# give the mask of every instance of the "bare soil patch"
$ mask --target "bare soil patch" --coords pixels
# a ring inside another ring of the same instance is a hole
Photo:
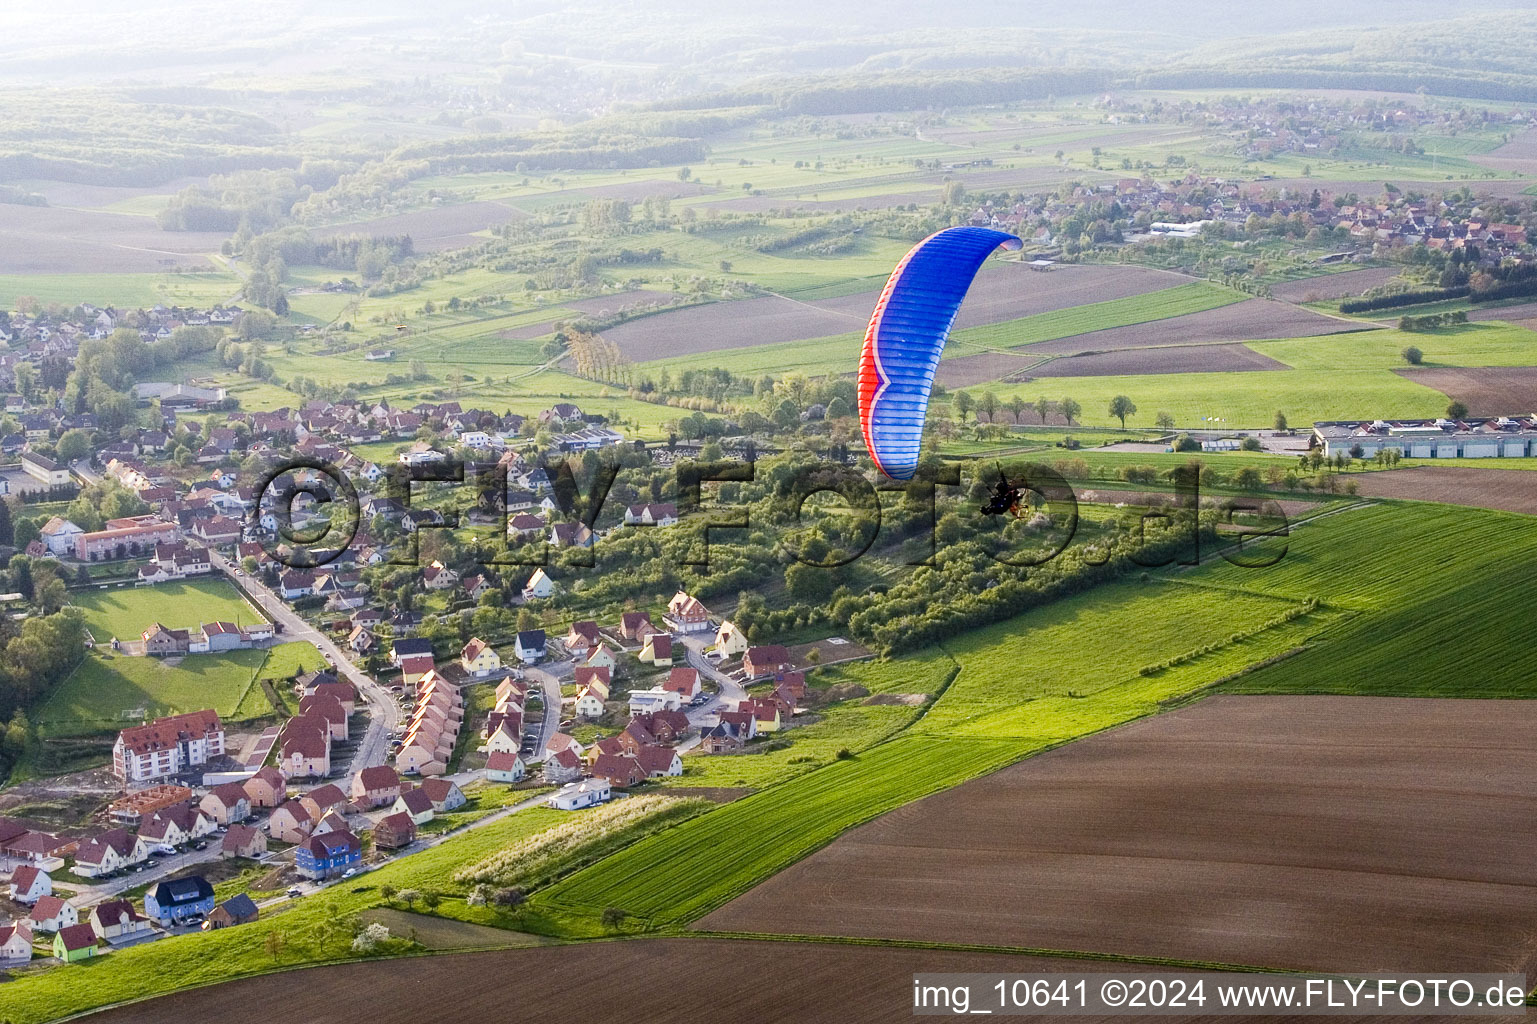
[[[1274,298],[1290,302],[1320,301],[1349,296],[1357,296],[1366,290],[1380,286],[1398,276],[1398,268],[1386,267],[1327,273],[1314,277],[1281,283],[1272,286],[1271,291]]]
[[[169,232],[160,230],[152,218],[96,211],[0,204],[0,274],[156,272],[174,268],[209,270],[209,261],[201,254],[217,252],[227,236],[212,232]]]
[[[861,704],[876,706],[919,706],[928,700],[929,695],[922,693],[885,693],[871,696],[864,700]]]
[[[1228,341],[1262,340],[1321,335],[1361,329],[1361,324],[1344,321],[1276,300],[1254,298],[1219,308],[1133,325],[1113,328],[1022,346],[1018,351],[1042,354],[1071,354],[1088,351],[1101,352],[1119,349]]]
[[[425,1019],[441,1019],[445,999],[451,999],[454,1020],[538,1019],[556,1024],[624,1021],[636,1024],[782,1024],[789,1021],[848,1024],[886,1024],[911,1017],[913,974],[922,971],[1042,972],[1094,970],[1082,961],[1002,954],[770,941],[677,938],[577,944],[368,962],[312,968],[295,975],[267,975],[184,992],[91,1015],[92,1024],[153,1024],[204,1019],[210,1004],[218,1005],[221,1024],[271,1024],[273,1003],[298,985],[331,1024],[418,1024]],[[509,979],[516,979],[515,1003],[530,1010],[509,1015]],[[1148,970],[1117,963],[1114,970]],[[666,996],[658,995],[658,984],[665,979]]]
[[[879,295],[879,288],[847,296],[804,302],[777,295],[692,307],[641,318],[604,331],[604,335],[634,361],[863,332]],[[1184,278],[1142,267],[1070,266],[1043,275],[1021,265],[1005,263],[990,267],[977,277],[959,312],[956,328],[979,326],[1088,303],[1151,292],[1178,285]]]
[[[1537,702],[1331,697],[1217,697],[1068,745],[995,774],[902,807],[854,831],[699,922],[706,929],[915,939],[1092,951],[1304,969],[1530,971],[1537,963],[1537,865],[1529,855],[1537,834]]]
[[[1060,377],[1262,371],[1287,370],[1287,365],[1239,343],[1131,349],[1071,356],[1054,359],[1028,371],[1030,377]]]
[[[1415,382],[1437,390],[1451,398],[1464,402],[1473,416],[1525,414],[1537,409],[1537,367],[1486,367],[1482,368],[1399,368],[1394,371]]]
[[[527,217],[525,212],[497,202],[478,201],[432,208],[408,213],[314,229],[313,234],[318,238],[355,235],[376,237],[410,235],[417,251],[439,251],[470,246],[487,240],[473,233],[498,225]]]
[[[1441,466],[1418,466],[1352,475],[1362,496],[1411,499],[1532,514],[1537,513],[1537,473],[1515,469],[1506,469]]]

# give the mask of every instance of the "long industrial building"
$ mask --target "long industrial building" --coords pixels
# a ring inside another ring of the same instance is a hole
[[[1537,457],[1537,414],[1517,417],[1454,420],[1446,419],[1424,420],[1322,421],[1314,424],[1314,436],[1326,456],[1333,457],[1342,453],[1370,460],[1383,450],[1395,449],[1405,458],[1507,458]]]

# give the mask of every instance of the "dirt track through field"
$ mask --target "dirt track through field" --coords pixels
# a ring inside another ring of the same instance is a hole
[[[854,831],[699,922],[700,929],[875,937],[1092,951],[1303,969],[1533,972],[1537,961],[1537,745],[1537,702],[1331,697],[1217,697],[1068,745],[995,774],[902,807]]]
[[[1362,496],[1412,499],[1532,514],[1537,514],[1537,473],[1529,470],[1444,466],[1416,466],[1407,468],[1351,475]]]
[[[1399,368],[1394,371],[1412,381],[1439,391],[1451,398],[1464,402],[1472,416],[1524,415],[1537,411],[1537,367],[1485,367],[1481,368]]]
[[[635,362],[674,356],[863,332],[880,293],[877,289],[837,298],[807,301],[771,296],[693,307],[641,318],[602,332]],[[1138,267],[1068,266],[1049,273],[1034,272],[1019,264],[1000,263],[981,272],[968,294],[956,320],[956,329],[985,325],[1094,302],[1153,292],[1189,282],[1180,276]]]

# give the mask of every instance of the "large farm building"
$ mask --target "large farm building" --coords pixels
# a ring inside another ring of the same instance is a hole
[[[1397,450],[1404,458],[1508,458],[1537,457],[1537,416],[1502,417],[1488,419],[1430,420],[1321,421],[1314,424],[1314,436],[1326,456],[1346,454],[1359,458],[1372,458],[1383,450]]]

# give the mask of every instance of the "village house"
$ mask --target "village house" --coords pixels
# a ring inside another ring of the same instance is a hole
[[[314,716],[303,715],[287,720],[280,734],[281,747],[279,765],[286,778],[323,778],[330,774],[331,727],[325,720]]]
[[[543,778],[548,783],[561,785],[579,780],[582,776],[583,766],[580,753],[576,748],[569,747],[550,753],[542,767]]]
[[[673,659],[673,649],[672,638],[668,633],[658,632],[650,635],[646,640],[638,656],[638,661],[658,667],[667,667],[672,665]]]
[[[453,780],[438,778],[429,778],[422,781],[419,788],[426,793],[432,804],[435,813],[449,813],[461,807],[467,802],[467,797]]]
[[[612,787],[607,780],[598,778],[569,783],[547,799],[548,807],[564,810],[574,810],[594,806],[610,799]]]
[[[584,659],[601,643],[601,635],[597,622],[590,620],[574,621],[562,641],[568,655],[579,660]]]
[[[746,636],[731,621],[723,621],[717,631],[715,643],[715,650],[719,657],[725,660],[735,659],[745,654],[749,646]]]
[[[502,666],[500,657],[490,645],[477,637],[472,639],[462,647],[460,662],[466,673],[475,678],[484,678],[501,670]]]
[[[295,870],[303,877],[314,879],[323,879],[341,876],[361,862],[362,856],[361,842],[348,829],[312,836],[295,847]]]
[[[519,630],[516,635],[514,651],[519,660],[526,665],[533,665],[543,660],[546,652],[546,636],[544,630]]]
[[[769,677],[793,669],[793,663],[788,649],[780,645],[763,645],[750,648],[743,654],[742,671],[744,678],[751,680]]]
[[[165,807],[154,812],[140,825],[137,838],[151,846],[177,846],[213,833],[217,827],[213,819],[191,801]]]
[[[523,589],[522,594],[524,600],[528,601],[548,598],[555,593],[556,586],[554,582],[542,568],[538,568],[534,572]]]
[[[392,812],[406,814],[418,826],[431,821],[436,812],[430,796],[421,789],[412,789],[401,794],[392,806]]]
[[[251,812],[250,800],[242,784],[231,782],[214,787],[200,802],[200,809],[210,816],[218,825],[225,826],[243,821]]]
[[[236,824],[230,826],[220,842],[220,858],[232,858],[259,859],[267,853],[268,847],[267,836],[259,829],[254,826]]]
[[[594,760],[591,767],[592,778],[605,780],[614,788],[624,789],[644,781],[648,776],[638,759],[627,753],[610,754],[601,752]]]
[[[486,765],[486,776],[489,781],[507,783],[517,783],[522,781],[526,774],[526,767],[517,751],[495,751],[488,755]]]
[[[148,857],[148,845],[144,838],[131,835],[125,829],[117,828],[100,834],[79,844],[74,855],[74,873],[83,877],[97,877],[114,872],[125,866],[141,863]]]
[[[30,962],[33,954],[33,932],[29,922],[22,920],[0,927],[0,967],[8,968],[22,966]]]
[[[328,783],[311,790],[298,798],[313,820],[317,822],[333,811],[345,813],[349,801],[347,795],[335,784]]]
[[[675,694],[684,702],[688,702],[701,695],[701,684],[698,670],[687,666],[676,666],[671,669],[667,678],[660,687]]]
[[[105,901],[91,908],[88,917],[88,922],[96,937],[110,943],[134,938],[153,931],[153,924],[149,919],[138,913],[131,902],[125,899]]]
[[[259,908],[247,893],[238,893],[215,908],[208,916],[204,928],[214,930],[250,923],[259,918]]]
[[[351,787],[351,797],[354,804],[367,809],[371,809],[391,805],[398,798],[401,786],[399,777],[395,769],[387,765],[377,765],[362,769],[353,779]]]
[[[261,768],[250,778],[241,784],[252,808],[274,808],[283,802],[286,798],[287,783],[280,770],[270,765]]]
[[[113,748],[113,772],[119,780],[129,784],[142,783],[179,774],[224,754],[225,732],[214,710],[204,710],[159,719],[121,731]]]
[[[408,846],[415,840],[417,833],[416,824],[410,814],[403,812],[396,812],[386,816],[376,823],[373,830],[373,839],[375,847],[381,849],[399,849]]]
[[[628,641],[636,641],[642,639],[641,635],[642,631],[654,630],[649,614],[645,612],[625,612],[621,614],[618,631],[621,637]]]
[[[708,630],[710,625],[710,614],[703,604],[680,589],[669,602],[668,611],[664,619],[670,628],[676,632],[691,633]]]
[[[623,521],[625,525],[666,526],[675,525],[678,521],[677,507],[672,503],[657,503],[651,504],[631,505],[626,508]]]
[[[75,924],[58,930],[53,943],[53,955],[63,963],[72,963],[97,955],[99,938],[91,924]]]
[[[39,932],[51,933],[79,923],[78,910],[61,897],[52,895],[47,895],[39,898],[34,904],[27,920],[32,929]]]
[[[285,802],[273,810],[268,820],[268,834],[272,840],[292,844],[297,844],[307,839],[313,830],[314,823],[307,808],[297,798]]]
[[[618,660],[614,652],[605,645],[599,645],[590,652],[580,663],[581,667],[600,669],[604,669],[612,673],[617,669]]]
[[[433,657],[433,650],[431,641],[423,638],[397,637],[392,643],[391,652],[391,664],[398,668],[402,666],[404,659],[411,657]]]
[[[575,669],[575,683],[578,688],[575,703],[575,712],[579,717],[590,718],[600,718],[605,712],[605,703],[609,698],[611,677],[610,670],[605,667],[590,668],[583,666]]]
[[[213,887],[199,875],[159,882],[145,897],[145,910],[148,917],[163,926],[172,926],[203,918],[213,910],[215,904]]]
[[[52,894],[52,882],[49,874],[36,866],[23,865],[14,869],[10,880],[9,895],[13,902],[29,906],[37,903],[39,899]]]
[[[704,754],[727,754],[741,751],[746,740],[742,729],[733,724],[722,722],[704,730],[701,734],[699,749]]]

